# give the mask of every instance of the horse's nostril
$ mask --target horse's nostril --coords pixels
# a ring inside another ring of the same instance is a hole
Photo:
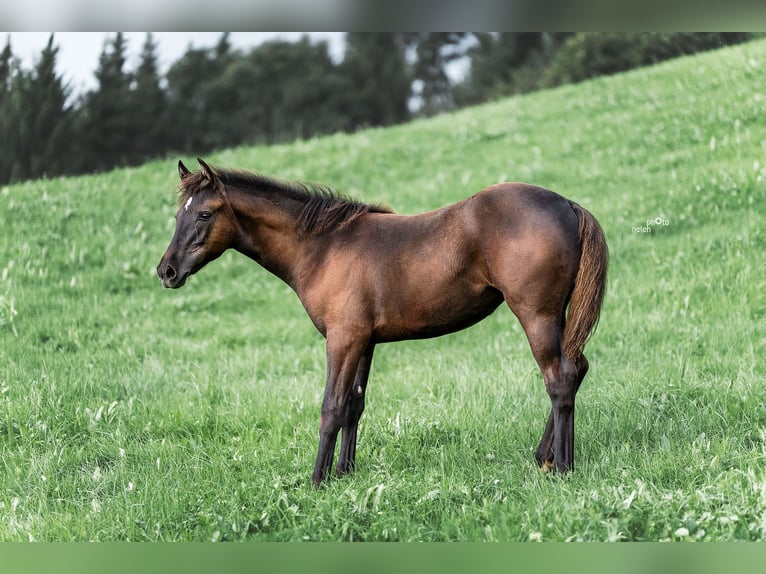
[[[171,280],[175,278],[177,274],[175,269],[170,265],[167,265],[165,269],[165,278],[169,280]]]

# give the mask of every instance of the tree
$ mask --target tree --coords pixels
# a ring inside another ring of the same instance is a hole
[[[228,33],[223,33],[216,47],[200,49],[189,46],[183,56],[172,64],[167,74],[167,103],[169,123],[172,127],[168,144],[173,151],[200,153],[210,150],[224,140],[221,134],[222,128],[217,122],[222,114],[212,110],[223,110],[229,118],[237,112],[231,101],[232,95],[222,88],[220,83],[228,67],[241,56],[237,53],[232,52],[228,38]]]
[[[250,53],[230,66],[223,81],[223,89],[230,97],[234,95],[236,115],[228,114],[228,121],[238,123],[227,131],[240,141],[250,143],[258,142],[271,143],[335,131],[345,127],[341,116],[340,103],[337,98],[338,76],[329,54],[326,43],[312,44],[305,35],[299,42],[271,41],[252,49]],[[226,119],[221,118],[218,123],[224,125]]]
[[[0,110],[3,110],[0,114],[0,185],[10,181],[16,156],[17,131],[16,127],[17,115],[17,106],[13,96],[13,91],[15,66],[9,35],[5,47],[0,55]]]
[[[305,34],[299,42],[272,42],[255,48],[252,54],[263,70],[271,70],[275,83],[277,96],[281,102],[272,118],[270,141],[282,141],[345,130],[350,127],[346,112],[343,107],[346,92],[338,70],[330,57],[327,42],[312,43]]]
[[[111,41],[106,41],[99,59],[99,64],[95,74],[98,84],[97,89],[88,93],[84,103],[82,129],[86,152],[84,168],[101,170],[128,163],[132,148],[131,137],[130,90],[131,76],[124,71],[126,59],[126,42],[122,33],[118,32]]]
[[[56,60],[59,48],[54,45],[54,34],[50,35],[49,40],[33,70],[29,72],[20,71],[15,74],[13,90],[17,99],[14,106],[16,113],[14,129],[15,155],[11,179],[17,180],[48,175],[58,175],[68,171],[72,148],[70,140],[72,124],[72,109],[67,105],[68,91],[61,78],[56,71]]]
[[[406,35],[409,46],[415,53],[416,59],[414,66],[414,74],[416,87],[415,91],[420,101],[420,114],[428,116],[454,108],[455,104],[452,97],[452,87],[446,69],[449,64],[465,55],[465,48],[466,33],[430,33],[410,33]]]
[[[467,78],[455,91],[456,102],[460,105],[468,105],[478,103],[502,96],[539,89],[543,70],[548,64],[561,43],[572,34],[566,33],[514,32],[510,33],[475,33],[476,43],[469,51],[471,65]]]
[[[166,96],[161,84],[156,53],[157,45],[150,31],[146,36],[142,50],[140,63],[135,73],[131,90],[129,107],[132,118],[130,125],[132,146],[130,158],[131,163],[138,162],[165,151],[168,136],[165,131],[171,128],[164,121],[166,106]]]
[[[13,55],[10,40],[10,35],[8,35],[5,48],[0,55],[0,97],[3,97],[9,94],[11,85]]]
[[[544,75],[544,86],[553,86],[568,83],[573,83],[600,76],[612,74],[662,61],[671,58],[717,48],[726,45],[745,41],[753,36],[749,33],[699,33],[677,32],[675,33],[578,33],[568,38],[557,51]]]
[[[181,149],[198,153],[211,149],[248,143],[272,143],[345,129],[349,126],[342,107],[346,101],[339,96],[346,88],[324,42],[312,43],[305,37],[298,42],[272,41],[259,45],[246,54],[221,49],[225,42],[210,50],[189,50],[168,72],[168,81],[175,132],[182,133]]]
[[[31,171],[32,176],[45,175],[57,175],[67,172],[68,162],[72,149],[70,139],[72,123],[72,110],[67,104],[69,89],[65,86],[61,76],[56,73],[56,61],[59,48],[53,45],[55,35],[51,34],[49,41],[35,69],[30,85],[31,91],[37,94],[39,106],[36,112],[33,125],[34,136],[42,151],[40,159],[32,156]]]
[[[340,70],[348,86],[343,88],[345,97],[344,110],[352,127],[390,125],[406,121],[410,116],[408,104],[411,93],[412,79],[407,69],[405,57],[406,44],[403,35],[390,33],[347,33],[346,38],[347,43],[345,58]]]

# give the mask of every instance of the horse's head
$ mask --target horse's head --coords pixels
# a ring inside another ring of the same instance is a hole
[[[178,168],[181,184],[181,197],[176,215],[176,226],[174,235],[157,268],[157,273],[164,287],[177,288],[183,286],[187,278],[198,271],[209,262],[218,257],[230,246],[236,235],[237,223],[222,182],[212,169],[202,160],[198,159],[201,169],[199,173],[192,173],[179,161]]]

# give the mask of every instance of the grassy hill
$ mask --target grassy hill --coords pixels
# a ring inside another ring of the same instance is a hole
[[[766,540],[766,391],[764,387],[766,207],[766,42],[756,42],[591,82],[510,99],[411,124],[266,148],[232,148],[205,158],[211,163],[326,183],[368,202],[384,202],[399,212],[414,213],[442,206],[504,179],[526,181],[553,189],[589,208],[604,226],[611,252],[609,287],[599,329],[586,349],[592,368],[577,398],[576,472],[564,478],[539,473],[532,457],[548,414],[549,400],[519,324],[505,307],[471,330],[438,339],[381,346],[376,353],[359,440],[358,472],[318,490],[310,485],[325,372],[323,343],[291,290],[247,259],[231,252],[201,271],[180,291],[162,290],[153,271],[173,233],[177,157],[97,176],[36,181],[0,189],[0,514],[0,540],[746,540]]]

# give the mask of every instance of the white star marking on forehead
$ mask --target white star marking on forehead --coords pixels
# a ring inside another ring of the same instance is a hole
[[[190,205],[192,202],[192,197],[189,197],[184,207],[186,212],[188,209]]]

